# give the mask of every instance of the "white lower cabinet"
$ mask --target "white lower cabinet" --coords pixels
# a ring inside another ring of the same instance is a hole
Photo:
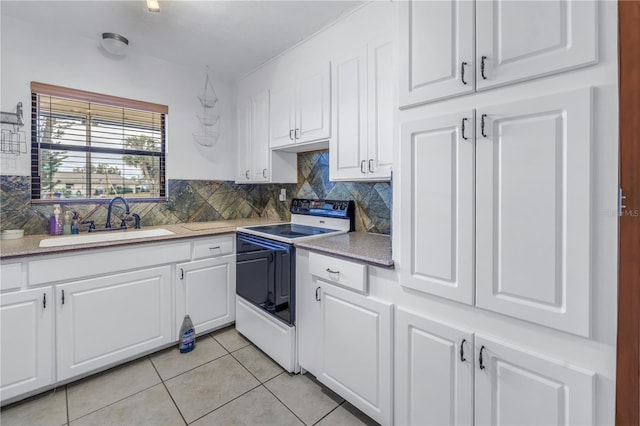
[[[382,424],[391,424],[392,414],[392,329],[393,305],[347,290],[320,281],[321,285],[322,327],[321,341],[322,365],[318,380],[342,396],[367,415]]]
[[[352,288],[367,288],[367,267],[361,264],[314,253],[298,250],[297,257],[297,281],[296,285],[298,349],[298,360],[301,368],[313,374],[322,383],[337,393],[363,412],[383,425],[392,424],[393,379],[393,304],[370,296],[365,293],[353,291]],[[341,276],[335,285],[325,275],[328,268],[334,277]]]
[[[228,255],[219,257],[178,264],[176,268],[176,321],[175,326],[176,334],[180,339],[179,332],[184,316],[188,314],[192,320],[196,333],[200,334],[231,323],[235,320],[235,268],[235,255]]]
[[[54,348],[54,309],[53,292],[51,287],[45,287],[0,295],[0,324],[1,328],[0,337],[1,362],[0,381],[0,396],[3,401],[50,384],[54,381],[52,355]]]
[[[171,299],[171,266],[165,266],[149,269],[83,280],[56,286],[57,326],[57,350],[58,382],[117,362],[138,354],[172,342]]]
[[[479,333],[473,333],[398,307],[396,327],[397,342],[396,347],[397,368],[395,378],[396,400],[396,424],[409,425],[513,425],[517,424],[546,425],[575,425],[594,424],[595,374],[571,365],[565,361],[534,353],[526,348],[506,343]]]

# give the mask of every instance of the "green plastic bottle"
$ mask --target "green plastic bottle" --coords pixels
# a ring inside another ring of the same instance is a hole
[[[191,351],[195,348],[195,330],[191,319],[189,315],[185,315],[183,322],[180,329],[180,338],[179,349],[180,353],[187,353]]]

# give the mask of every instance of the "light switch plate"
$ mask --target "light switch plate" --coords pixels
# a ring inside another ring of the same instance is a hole
[[[282,187],[279,196],[279,200],[282,201],[286,201],[286,189]]]

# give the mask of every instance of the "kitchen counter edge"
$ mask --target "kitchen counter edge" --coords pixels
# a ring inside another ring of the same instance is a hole
[[[54,247],[39,247],[40,240],[57,237],[44,234],[26,236],[20,239],[10,240],[0,240],[0,260],[6,260],[38,255],[60,254],[91,249],[97,249],[157,242],[163,242],[198,237],[212,236],[230,233],[234,233],[238,227],[262,225],[285,222],[277,219],[250,218],[208,222],[195,222],[176,224],[144,227],[143,230],[154,229],[166,229],[175,233],[171,235],[116,241],[80,244]]]
[[[294,244],[298,248],[339,257],[350,260],[363,262],[374,266],[391,269],[394,269],[394,262],[392,258],[391,245],[391,239],[389,235],[361,232],[350,232],[350,233],[309,240]]]

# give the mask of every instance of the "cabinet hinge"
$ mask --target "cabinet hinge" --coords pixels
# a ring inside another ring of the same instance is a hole
[[[620,218],[623,214],[623,210],[627,207],[626,206],[623,202],[626,198],[627,197],[623,195],[623,191],[622,188],[619,188],[618,199],[619,202],[618,207],[618,214]]]

